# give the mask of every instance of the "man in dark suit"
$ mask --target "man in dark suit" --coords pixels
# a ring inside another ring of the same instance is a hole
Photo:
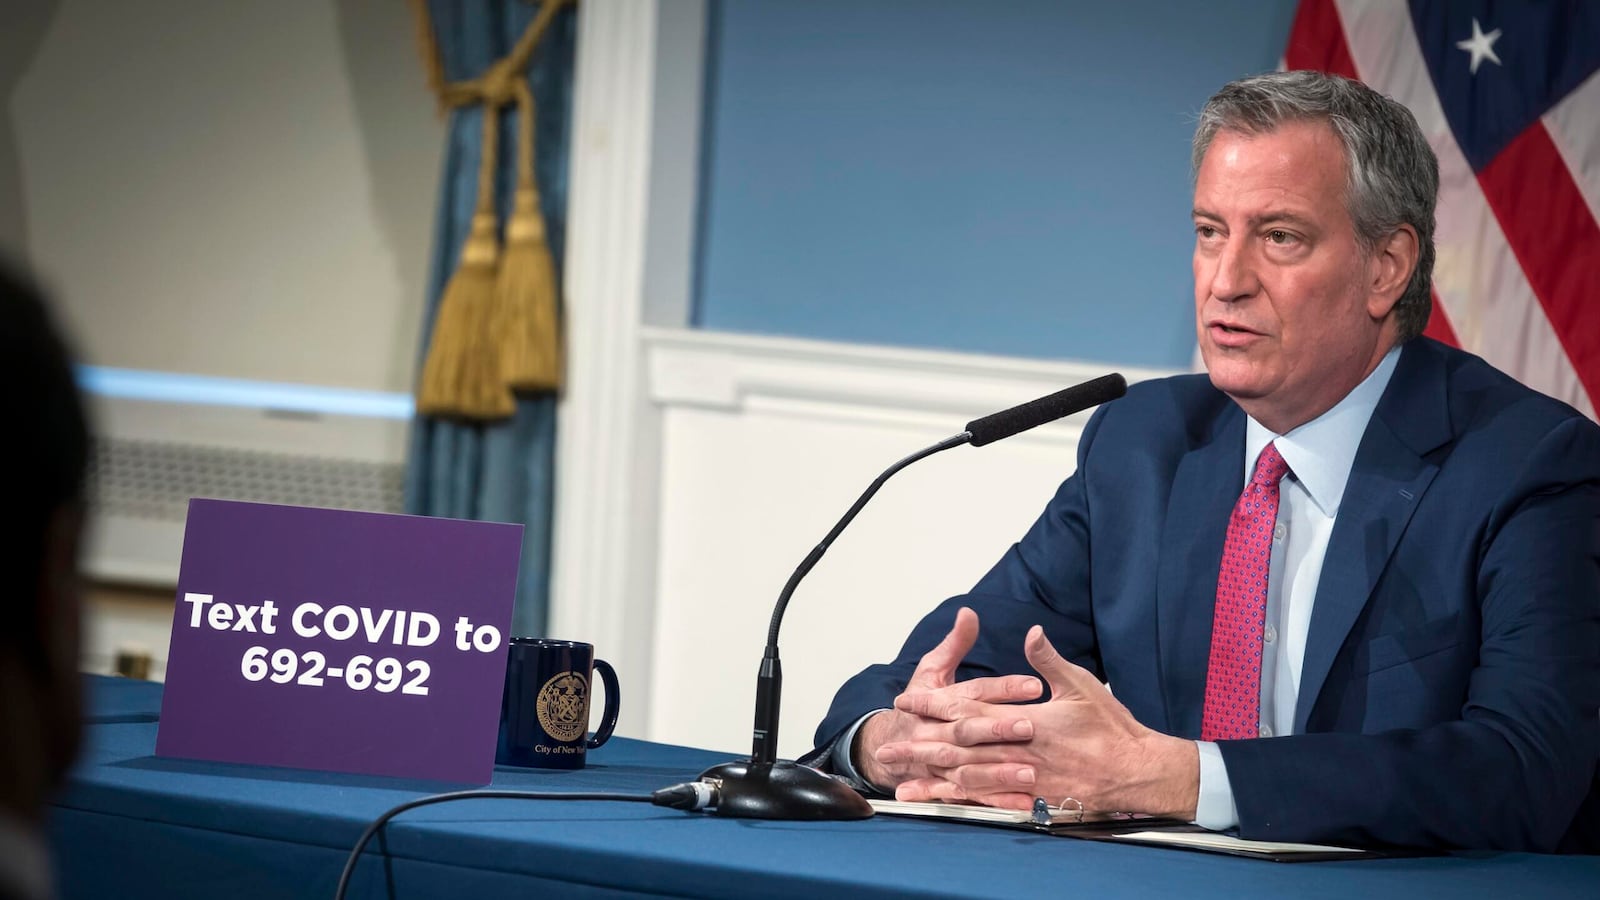
[[[1437,163],[1409,112],[1355,81],[1297,71],[1228,84],[1205,106],[1195,138],[1194,263],[1197,333],[1209,374],[1145,382],[1096,414],[1082,436],[1077,467],[1030,530],[967,595],[948,601],[918,624],[895,663],[869,668],[843,686],[819,731],[817,759],[859,785],[908,799],[957,799],[1024,808],[1036,797],[1080,800],[1087,808],[1167,814],[1269,840],[1600,852],[1600,428],[1568,407],[1521,386],[1475,357],[1419,337],[1429,317]]]
[[[78,672],[79,602],[76,563],[82,517],[82,488],[89,447],[86,423],[67,352],[36,290],[0,266],[0,384],[5,384],[5,434],[0,439],[0,472],[5,473],[6,538],[0,542],[0,569],[7,579],[0,601],[0,898],[36,898],[50,895],[49,865],[41,833],[47,798],[61,782],[77,751],[81,721],[80,676]]]

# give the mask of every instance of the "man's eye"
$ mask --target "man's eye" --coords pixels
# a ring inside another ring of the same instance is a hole
[[[1294,236],[1288,232],[1281,230],[1273,230],[1268,232],[1267,237],[1270,243],[1281,245],[1285,245],[1293,242]]]
[[[1203,224],[1196,227],[1196,232],[1199,237],[1206,239],[1210,239],[1216,236],[1218,230],[1212,226]]]

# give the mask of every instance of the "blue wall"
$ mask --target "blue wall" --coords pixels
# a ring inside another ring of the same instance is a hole
[[[1189,147],[1194,115],[1216,88],[1233,77],[1276,68],[1294,15],[1294,0],[1120,0],[1116,2],[948,2],[907,0],[711,1],[694,324],[710,329],[1039,357],[1187,368],[1193,353]]]

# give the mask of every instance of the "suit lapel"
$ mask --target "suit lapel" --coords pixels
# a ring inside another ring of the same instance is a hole
[[[1169,734],[1196,738],[1200,734],[1217,578],[1229,518],[1243,486],[1244,414],[1230,402],[1217,420],[1208,442],[1185,454],[1176,470],[1163,529],[1157,587],[1158,653]]]
[[[1442,357],[1422,339],[1406,346],[1359,446],[1328,545],[1310,622],[1297,700],[1294,731],[1302,734],[1334,660],[1370,597],[1412,515],[1439,468],[1423,457],[1452,438],[1447,401],[1447,380]]]

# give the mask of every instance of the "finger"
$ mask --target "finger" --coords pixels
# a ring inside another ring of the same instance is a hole
[[[1063,657],[1046,638],[1042,627],[1035,625],[1028,632],[1024,644],[1025,655],[1029,662],[1040,674],[1051,689],[1051,699],[1092,699],[1098,694],[1104,694],[1105,688],[1093,674]]]
[[[908,691],[894,698],[894,707],[897,711],[947,722],[953,722],[965,718],[985,715],[995,707],[978,701],[968,700],[946,690]]]
[[[1034,796],[1029,793],[1014,793],[972,794],[958,784],[938,777],[925,777],[902,782],[896,789],[896,799],[911,802],[968,802],[999,808],[1026,811],[1033,810]]]
[[[991,703],[1012,703],[1032,701],[1043,695],[1043,683],[1033,675],[1018,675],[994,676],[970,679],[951,686],[949,690],[964,698]]]
[[[1014,675],[974,679],[945,687],[927,688],[909,684],[906,691],[895,698],[894,708],[900,711],[944,721],[953,721],[965,717],[985,715],[996,705],[1007,705],[1036,699],[1043,693],[1043,685],[1036,677],[1024,675]]]
[[[979,630],[977,614],[969,608],[963,607],[958,610],[951,630],[939,644],[922,656],[908,686],[930,688],[947,686],[954,681],[954,674],[961,661],[975,644]]]
[[[1033,809],[1034,795],[1027,793],[1005,793],[974,795],[968,793],[966,799],[983,805],[1002,808],[1027,811]]]
[[[1030,763],[1016,763],[1012,762],[986,763],[960,765],[954,768],[942,767],[944,777],[960,786],[970,796],[1007,793],[1018,793],[1031,791],[1037,782],[1038,775],[1036,767]]]
[[[971,750],[941,741],[903,741],[882,745],[873,756],[881,765],[903,769],[915,766],[943,770],[948,770],[971,763],[977,758]]]
[[[965,791],[958,785],[938,777],[927,777],[904,781],[896,787],[895,796],[897,800],[912,802],[962,801],[968,799]]]
[[[950,741],[957,745],[967,747],[985,744],[1027,741],[1034,736],[1034,723],[1025,716],[1006,717],[980,716],[958,720],[952,723]]]

